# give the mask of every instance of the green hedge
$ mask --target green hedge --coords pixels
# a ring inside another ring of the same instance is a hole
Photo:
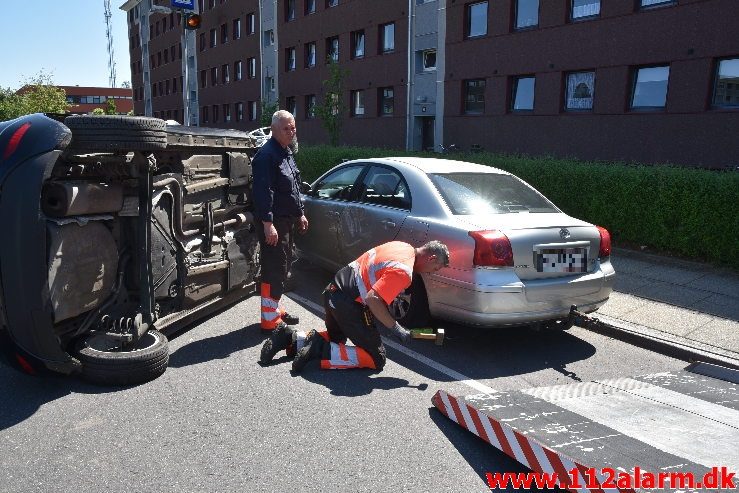
[[[616,163],[596,163],[554,158],[535,158],[478,153],[459,153],[447,157],[493,166],[511,172],[528,182],[570,215],[605,227],[610,231],[616,245],[643,245],[665,253],[713,262],[739,268],[739,172],[723,172],[665,166],[639,166]],[[311,181],[341,161],[369,157],[413,155],[430,155],[422,153],[381,149],[318,146],[301,148],[298,163],[305,179]]]

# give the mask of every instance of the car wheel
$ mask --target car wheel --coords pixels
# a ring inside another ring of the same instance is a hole
[[[390,312],[401,325],[411,328],[423,327],[427,325],[430,317],[426,290],[422,279],[418,276],[414,276],[414,279],[410,287],[398,295],[390,306]]]
[[[82,365],[82,375],[85,379],[94,383],[106,385],[129,385],[141,383],[154,379],[164,373],[167,367],[169,358],[168,339],[161,333],[151,329],[131,348],[122,349],[120,343],[104,335],[95,334],[78,341],[74,350]]]
[[[166,148],[167,142],[166,125],[164,121],[156,118],[106,115],[93,116],[73,115],[66,118],[64,124],[72,130],[72,140],[69,148],[80,150],[117,151],[117,150],[136,151],[157,150]]]

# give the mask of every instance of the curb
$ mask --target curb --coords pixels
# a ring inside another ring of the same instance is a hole
[[[739,370],[739,354],[686,338],[647,327],[599,314],[590,314],[592,318],[603,322],[598,324],[591,324],[585,329],[598,333],[669,356],[689,362],[700,361]]]

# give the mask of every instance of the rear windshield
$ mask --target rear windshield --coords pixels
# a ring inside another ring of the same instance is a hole
[[[513,175],[490,173],[446,173],[428,175],[444,199],[454,215],[473,215],[489,213],[509,213],[520,212],[553,213],[560,212],[551,202]]]

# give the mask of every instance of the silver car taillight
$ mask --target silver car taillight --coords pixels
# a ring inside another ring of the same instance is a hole
[[[473,261],[474,265],[479,266],[513,266],[513,255],[510,241],[504,233],[496,230],[484,230],[482,231],[472,231],[468,233],[475,241],[475,247]]]

